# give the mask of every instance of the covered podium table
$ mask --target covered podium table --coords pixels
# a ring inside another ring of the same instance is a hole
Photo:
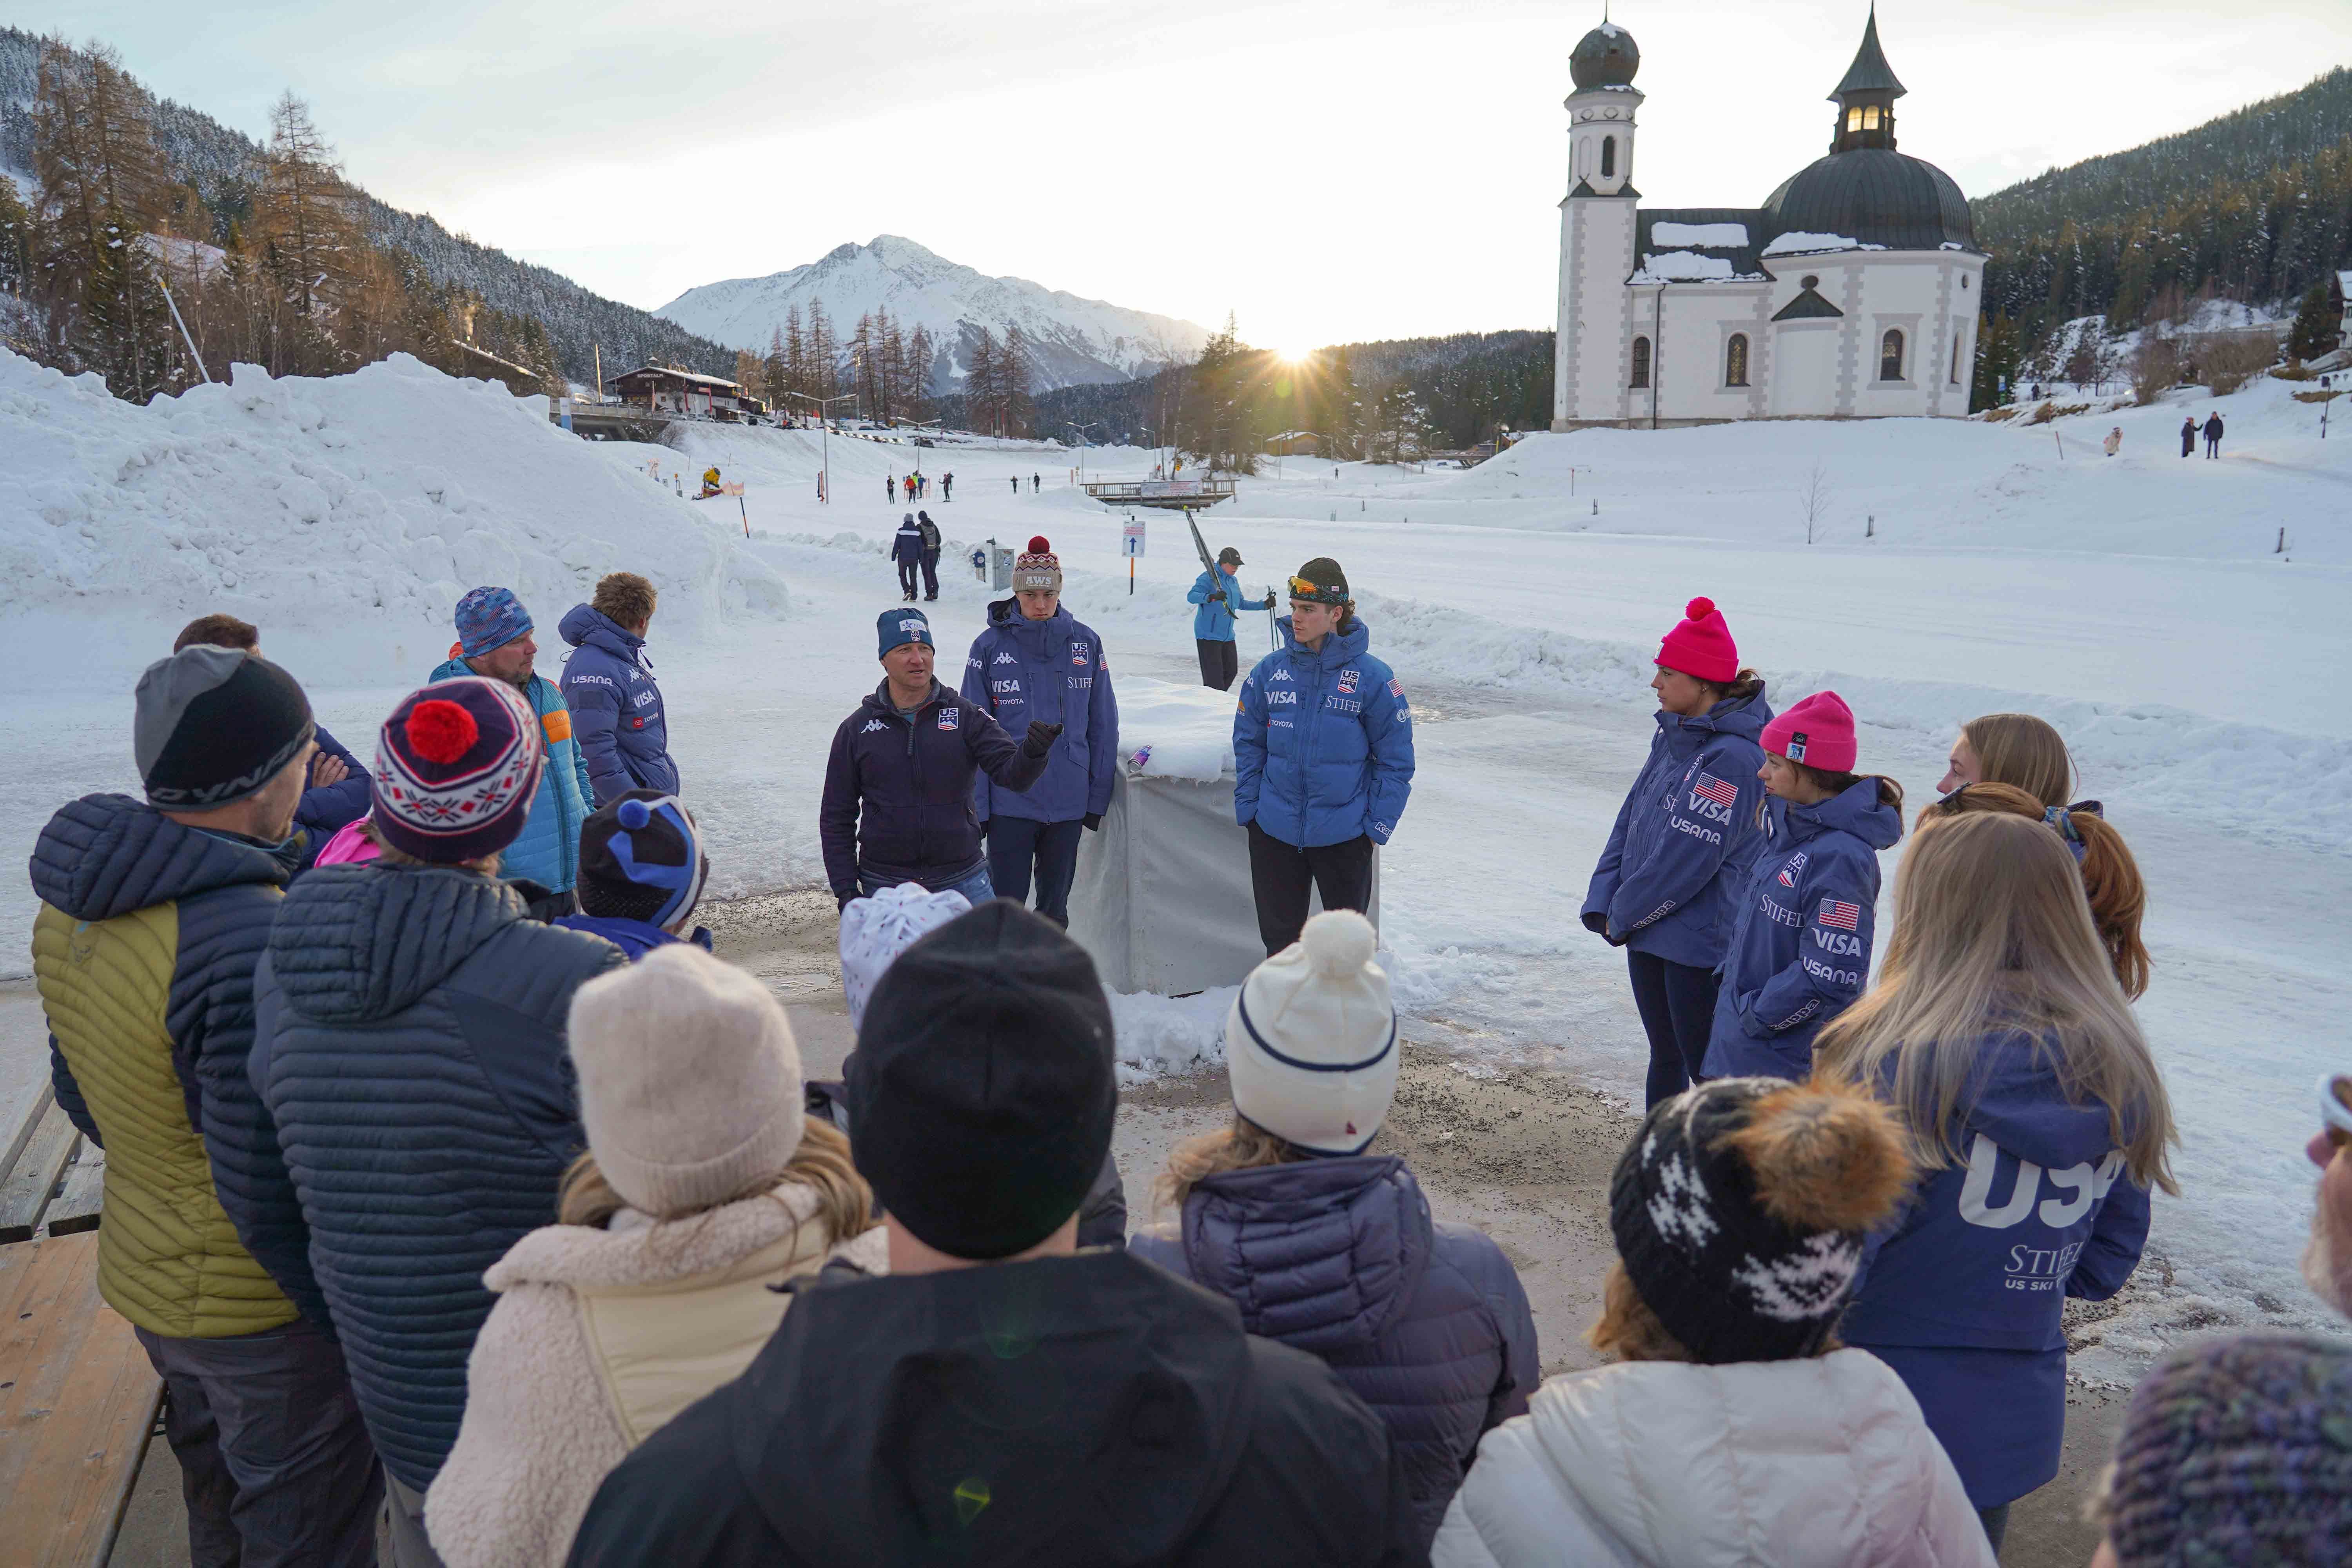
[[[1099,832],[1083,836],[1070,905],[1070,934],[1093,956],[1105,985],[1117,992],[1180,995],[1241,982],[1265,955],[1257,932],[1246,832],[1234,821],[1233,696],[1204,688],[1129,677],[1119,681],[1122,767]],[[1379,922],[1379,868],[1375,854],[1371,920]]]

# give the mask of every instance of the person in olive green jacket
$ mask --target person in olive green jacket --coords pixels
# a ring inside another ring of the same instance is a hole
[[[290,675],[246,651],[200,644],[149,667],[137,686],[133,751],[148,799],[98,794],[68,804],[43,830],[33,857],[35,974],[48,1025],[55,1095],[76,1126],[106,1153],[98,1278],[101,1297],[129,1321],[170,1394],[166,1432],[183,1473],[193,1563],[372,1565],[382,1475],[308,1262],[308,1232],[286,1182],[273,1127],[245,1070],[254,1030],[253,978],[287,882],[305,848],[293,820],[316,742],[308,700]]]

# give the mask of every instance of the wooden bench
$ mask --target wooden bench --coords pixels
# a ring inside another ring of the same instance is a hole
[[[0,1173],[0,1568],[102,1568],[113,1548],[163,1398],[163,1386],[127,1321],[101,1300],[97,1283],[102,1152],[88,1145],[45,1089],[16,1128],[2,1130]]]

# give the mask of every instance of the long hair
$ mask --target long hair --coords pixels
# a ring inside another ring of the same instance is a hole
[[[1867,778],[1875,783],[1877,802],[1895,812],[1899,819],[1905,801],[1905,793],[1899,782],[1886,775],[1864,775],[1849,772],[1822,770],[1803,763],[1791,761],[1789,765],[1802,778],[1825,794],[1825,798],[1833,798]],[[1759,821],[1762,820],[1764,799],[1759,798]]]
[[[370,839],[378,845],[379,851],[378,863],[390,868],[468,870],[495,879],[501,864],[502,851],[496,851],[477,859],[457,862],[431,862],[416,858],[384,842],[375,829],[372,820],[365,831]]]
[[[1729,682],[1713,681],[1696,677],[1692,678],[1711,692],[1710,703],[1731,700],[1746,700],[1759,694],[1765,688],[1764,679],[1754,668],[1742,667]]]
[[[2137,864],[2119,832],[2103,818],[2088,811],[2070,811],[2063,807],[2045,808],[2028,792],[2009,784],[1982,784],[1967,786],[1922,809],[1920,826],[1934,817],[1977,812],[1997,812],[2044,821],[2063,838],[2070,836],[2084,847],[2079,868],[2086,900],[2102,943],[2126,995],[2135,1001],[2145,993],[2150,979],[2150,959],[2140,934],[2146,900],[2145,885]]]
[[[1895,929],[1876,986],[1823,1029],[1815,1045],[1818,1065],[1862,1084],[1875,1084],[1891,1065],[1893,1103],[1906,1119],[1920,1164],[1933,1170],[1957,1162],[1954,1136],[1980,1048],[1989,1037],[2021,1032],[2053,1061],[2062,1089],[2072,1103],[2093,1097],[2106,1108],[2113,1143],[2124,1151],[2132,1180],[2175,1193],[2167,1152],[2177,1137],[2163,1081],[2095,929],[2072,857],[2055,836],[2039,824],[2000,813],[1931,816],[1916,836],[1897,875]]]
[[[871,1190],[854,1168],[848,1138],[828,1121],[804,1117],[802,1142],[780,1173],[762,1173],[746,1187],[700,1213],[756,1197],[768,1197],[784,1206],[775,1189],[790,1184],[810,1188],[817,1196],[814,1217],[824,1223],[828,1247],[863,1233],[873,1225]],[[564,1173],[558,1190],[557,1223],[601,1228],[627,1204],[610,1185],[590,1152],[576,1158]],[[663,1216],[666,1222],[690,1216]]]
[[[2048,722],[2030,714],[2005,712],[1980,716],[1962,725],[1962,735],[1976,756],[1983,781],[2011,784],[2039,799],[2045,807],[2064,805],[2072,797],[2075,770],[2063,740]]]
[[[1160,1205],[1181,1208],[1196,1183],[1224,1172],[1270,1166],[1298,1161],[1304,1157],[1292,1144],[1252,1122],[1236,1110],[1230,1126],[1184,1139],[1171,1150],[1167,1169],[1156,1181],[1155,1194]]]

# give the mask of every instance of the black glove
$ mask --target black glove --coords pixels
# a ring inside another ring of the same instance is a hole
[[[1227,597],[1225,593],[1221,590],[1213,593],[1206,597],[1209,603],[1223,603]]]
[[[1101,813],[1087,813],[1082,819],[1083,826],[1089,831],[1098,831],[1102,819]]]
[[[1585,928],[1594,934],[1607,936],[1607,918],[1604,911],[1588,911],[1581,915],[1580,920]]]
[[[1029,725],[1022,749],[1024,754],[1034,757],[1045,755],[1063,731],[1063,726],[1033,721]]]
[[[836,894],[837,905],[837,911],[845,910],[846,905],[860,896],[856,890]]]
[[[1275,608],[1276,604],[1276,595],[1270,589],[1266,594],[1263,602],[1263,607],[1269,610]]]

